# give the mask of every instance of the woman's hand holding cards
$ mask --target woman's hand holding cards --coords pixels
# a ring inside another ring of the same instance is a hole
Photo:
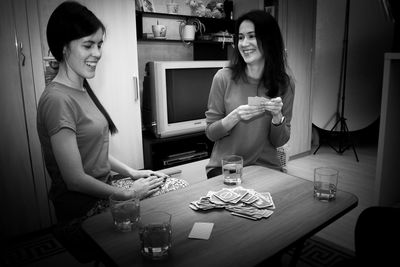
[[[265,98],[256,96],[257,97],[249,97],[248,99],[248,103],[250,106],[257,107],[261,107],[264,109],[263,110],[271,112],[272,116],[273,116],[272,121],[273,124],[280,124],[282,121],[283,116],[281,111],[283,106],[283,103],[281,97],[278,97],[270,99]]]
[[[281,97],[275,97],[277,98],[273,98],[265,104],[265,109],[271,112],[272,116],[273,116],[272,121],[273,124],[278,125],[282,123],[283,119],[282,111],[283,103]]]
[[[260,114],[264,113],[264,109],[262,106],[244,105],[240,105],[236,110],[237,117],[241,120],[249,120],[256,116],[260,115]]]
[[[283,103],[281,97],[277,97],[269,100],[262,104],[266,110],[270,111],[273,116],[279,115],[281,112],[283,105]]]

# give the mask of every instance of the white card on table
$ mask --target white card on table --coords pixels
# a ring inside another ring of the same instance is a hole
[[[203,239],[208,240],[211,234],[214,223],[199,222],[195,222],[193,226],[191,231],[188,237],[190,238],[197,239]]]

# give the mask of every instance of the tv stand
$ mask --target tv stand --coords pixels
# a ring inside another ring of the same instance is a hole
[[[159,170],[207,158],[209,158],[213,147],[213,142],[208,139],[203,131],[201,132],[193,133],[171,137],[161,138],[154,137],[154,134],[144,130],[143,137],[144,169]]]

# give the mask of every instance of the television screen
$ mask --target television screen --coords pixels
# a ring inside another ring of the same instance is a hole
[[[207,109],[208,98],[213,78],[218,70],[228,65],[230,61],[215,61],[199,60],[197,61],[154,61],[148,62],[146,66],[148,75],[144,76],[144,85],[142,107],[142,116],[144,129],[152,131],[159,138],[169,137],[186,134],[204,131],[206,124],[205,113]]]
[[[194,68],[172,69],[166,69],[167,102],[168,123],[174,123],[200,119],[204,118],[207,107],[208,97],[212,82],[213,77],[220,67],[214,68]]]

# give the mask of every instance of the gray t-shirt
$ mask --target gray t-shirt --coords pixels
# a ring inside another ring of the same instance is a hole
[[[41,144],[45,160],[47,170],[52,180],[52,186],[50,192],[50,198],[54,200],[68,191],[60,172],[51,146],[50,137],[64,128],[68,128],[75,132],[79,151],[85,173],[105,182],[110,173],[110,165],[108,160],[109,138],[109,132],[107,120],[98,109],[86,91],[80,91],[56,82],[51,82],[45,89],[39,101],[37,117],[37,129]]]

